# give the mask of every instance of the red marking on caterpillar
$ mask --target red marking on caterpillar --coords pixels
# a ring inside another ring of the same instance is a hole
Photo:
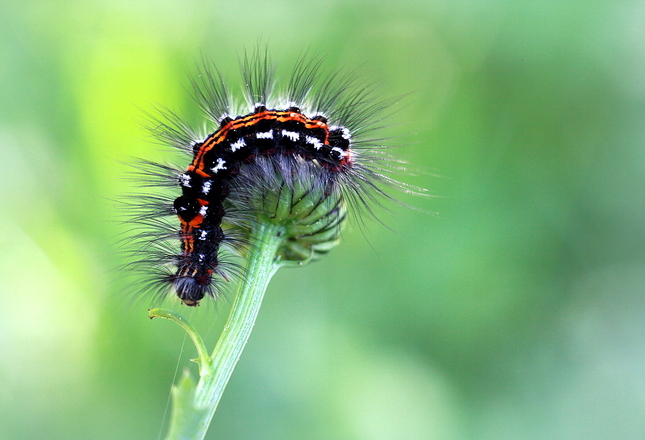
[[[322,60],[302,58],[296,65],[282,94],[274,92],[272,72],[267,54],[258,52],[253,57],[244,59],[242,71],[248,102],[254,104],[246,111],[234,108],[228,87],[217,69],[206,62],[199,79],[193,81],[196,100],[210,121],[219,127],[209,134],[199,135],[174,113],[166,111],[160,117],[152,118],[151,130],[161,141],[193,156],[188,166],[181,168],[140,160],[138,178],[145,188],[181,188],[181,194],[148,194],[134,197],[128,208],[136,210],[133,218],[138,235],[134,239],[137,264],[142,265],[144,271],[157,273],[148,282],[160,292],[174,291],[184,304],[195,307],[204,296],[216,296],[223,281],[239,269],[227,260],[222,246],[243,244],[245,240],[234,237],[232,226],[249,222],[248,201],[259,186],[265,191],[280,191],[281,185],[301,179],[309,179],[313,189],[320,189],[325,194],[338,193],[338,204],[346,204],[351,212],[371,212],[370,204],[378,203],[378,196],[389,198],[382,189],[383,185],[410,189],[386,175],[391,169],[380,144],[366,136],[374,129],[375,116],[390,103],[372,100],[373,87],[365,87],[351,75],[334,73],[322,78],[319,72]],[[336,206],[333,219],[323,224],[323,229],[343,219]]]

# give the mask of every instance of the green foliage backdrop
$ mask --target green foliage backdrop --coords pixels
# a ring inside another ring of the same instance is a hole
[[[119,224],[113,200],[132,187],[123,177],[129,157],[167,158],[140,127],[144,111],[159,103],[195,116],[188,94],[186,77],[204,53],[213,58],[229,77],[237,81],[237,55],[260,41],[269,41],[275,62],[289,66],[303,50],[327,55],[327,67],[360,66],[369,77],[384,81],[384,97],[411,92],[398,106],[386,135],[399,136],[396,154],[426,172],[401,179],[429,189],[437,198],[402,197],[405,202],[439,214],[433,217],[397,206],[381,217],[390,229],[371,222],[367,230],[347,228],[343,244],[322,261],[301,269],[280,271],[271,285],[254,332],[212,424],[210,439],[456,439],[643,439],[645,435],[645,4],[641,1],[329,1],[10,1],[0,2],[0,380],[0,439],[154,439],[162,428],[168,394],[180,353],[182,367],[195,355],[179,328],[167,322],[147,320],[145,301],[130,303],[115,244],[126,227]],[[212,347],[230,304],[226,301],[194,310],[179,309],[199,324]]]

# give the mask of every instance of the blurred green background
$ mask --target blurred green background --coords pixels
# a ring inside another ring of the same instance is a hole
[[[385,135],[401,136],[395,155],[428,172],[401,179],[429,189],[437,198],[402,197],[403,201],[439,215],[425,215],[399,206],[381,217],[391,230],[373,222],[364,234],[356,227],[345,230],[344,243],[322,261],[301,269],[280,271],[269,288],[258,323],[213,421],[209,439],[645,439],[645,3],[641,1],[315,1],[9,1],[0,2],[0,249],[0,439],[155,439],[164,428],[164,412],[178,359],[182,370],[196,354],[179,327],[167,321],[148,321],[145,301],[131,303],[127,287],[119,282],[117,242],[122,231],[113,201],[132,187],[123,177],[130,157],[168,158],[141,127],[144,112],[156,103],[193,114],[186,76],[205,53],[237,84],[237,55],[260,40],[269,42],[275,62],[287,68],[304,49],[327,55],[327,67],[360,66],[373,78],[384,81],[383,97],[413,92],[399,104]],[[212,347],[231,302],[191,309],[175,307],[197,322]]]

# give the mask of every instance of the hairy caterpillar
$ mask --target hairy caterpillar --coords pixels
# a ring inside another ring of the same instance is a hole
[[[344,205],[352,212],[369,212],[380,196],[389,198],[382,189],[383,184],[409,190],[413,189],[387,176],[394,163],[383,152],[384,146],[368,135],[376,128],[377,114],[389,105],[388,101],[373,100],[374,87],[364,85],[351,73],[333,73],[321,76],[321,59],[302,57],[296,64],[285,87],[276,91],[272,68],[267,52],[258,51],[242,61],[242,75],[246,106],[237,106],[222,75],[212,64],[205,62],[200,75],[192,81],[196,100],[213,128],[206,134],[199,134],[172,112],[163,110],[160,117],[151,117],[150,129],[158,139],[188,154],[192,158],[187,166],[177,167],[140,160],[137,178],[145,188],[179,188],[181,192],[137,195],[129,205],[137,233],[134,239],[136,262],[146,273],[156,273],[148,282],[160,293],[174,292],[186,306],[197,306],[203,297],[217,295],[222,281],[238,272],[236,265],[227,260],[222,246],[244,244],[244,234],[260,204],[253,201],[305,181],[306,194],[316,194],[315,207],[332,200],[324,215],[316,217],[296,241],[322,232],[334,238],[345,215]],[[290,209],[295,210],[299,202],[295,200]]]

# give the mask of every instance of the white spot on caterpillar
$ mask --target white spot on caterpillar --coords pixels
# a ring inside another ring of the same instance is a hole
[[[207,212],[208,208],[208,206],[201,206],[199,213],[202,217],[206,217]]]
[[[306,136],[305,141],[309,144],[313,145],[316,150],[319,150],[323,145],[323,143],[318,139],[314,137],[310,136]]]
[[[340,148],[338,147],[333,147],[331,151],[332,151],[338,154],[339,155],[339,159],[344,157],[347,156],[348,153]]]
[[[209,193],[212,185],[212,181],[210,180],[205,180],[202,187],[202,193],[206,195]]]
[[[298,141],[300,137],[300,133],[291,131],[288,131],[283,129],[282,132],[281,131],[283,137],[287,137],[290,138],[291,141]]]
[[[204,230],[201,230],[200,233],[199,240],[206,240],[207,234],[208,236],[208,231]]]
[[[220,170],[225,170],[228,168],[223,165],[227,162],[221,158],[217,158],[217,163],[215,167],[211,168],[212,173],[216,173]]]
[[[184,173],[183,173],[178,176],[179,182],[181,186],[190,188],[191,186],[191,177],[188,175]]]
[[[240,138],[240,139],[236,141],[237,142],[231,144],[231,151],[234,152],[246,146],[246,144],[244,138]]]
[[[351,135],[349,130],[347,128],[340,126],[333,126],[329,127],[330,131],[341,130],[341,137],[346,140],[350,140],[351,139]]]
[[[205,259],[205,255],[203,254],[198,254],[198,256],[199,262],[203,262]]]
[[[270,130],[266,132],[260,132],[256,133],[256,138],[259,139],[273,139],[273,132],[274,131]]]

